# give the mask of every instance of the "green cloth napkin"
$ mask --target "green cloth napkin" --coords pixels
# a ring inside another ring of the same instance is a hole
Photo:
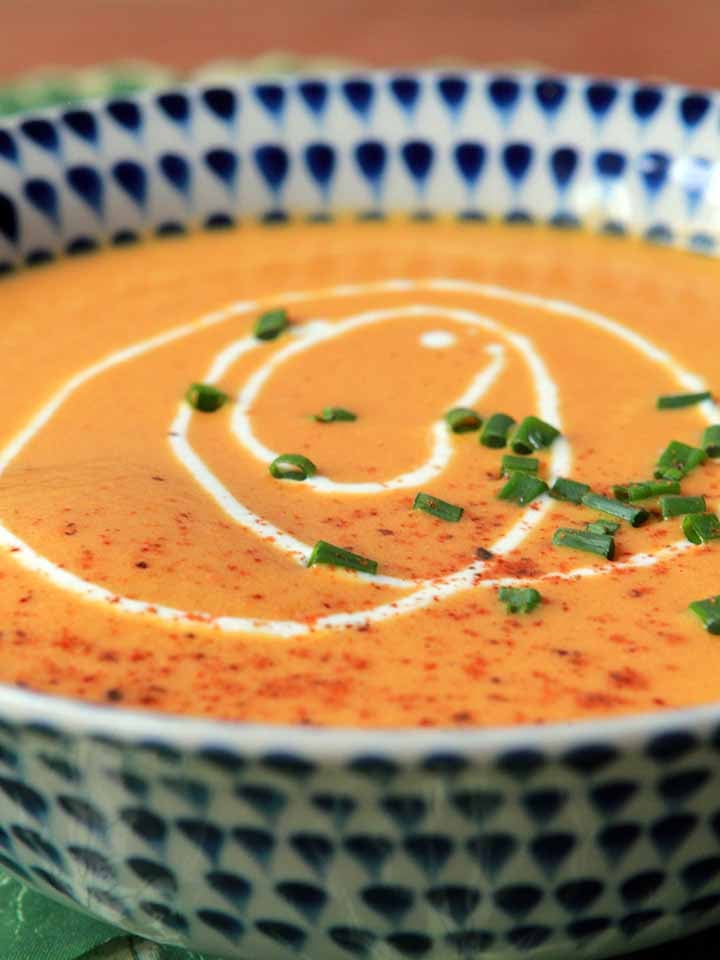
[[[4,960],[89,960],[212,960],[207,956],[173,947],[165,947],[128,935],[119,929],[55,902],[29,888],[5,872],[0,871],[0,957]]]

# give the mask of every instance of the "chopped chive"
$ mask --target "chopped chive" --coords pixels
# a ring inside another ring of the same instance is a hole
[[[331,422],[349,422],[357,420],[357,415],[351,411],[337,407],[324,407],[320,414],[313,415],[316,422],[328,423]]]
[[[505,454],[502,459],[501,476],[506,476],[515,471],[531,474],[536,474],[539,469],[539,460],[535,458],[522,457],[509,454]]]
[[[714,458],[720,457],[720,424],[708,426],[704,431],[701,442],[701,447],[709,457]]]
[[[580,504],[583,496],[591,490],[590,486],[586,484],[566,478],[557,478],[549,492],[550,496],[555,499]]]
[[[659,480],[644,482],[632,483],[623,488],[614,487],[613,490],[617,499],[629,502],[634,502],[667,494],[680,494],[680,485],[678,480]],[[623,490],[625,495],[619,495],[617,490]]]
[[[482,424],[482,419],[473,409],[465,407],[457,407],[448,411],[445,415],[446,423],[453,433],[462,433],[471,432],[479,429]]]
[[[706,512],[706,504],[704,496],[689,496],[668,495],[660,497],[659,502],[662,515],[664,519],[690,514],[698,514]]]
[[[552,541],[554,545],[596,554],[610,560],[613,560],[615,547],[613,537],[606,534],[599,534],[584,530],[580,530],[568,528],[559,528],[553,535]]]
[[[499,589],[498,600],[506,605],[506,610],[508,614],[521,613],[529,613],[535,609],[542,601],[541,595],[535,588],[520,588],[504,586]]]
[[[308,567],[319,564],[326,564],[369,574],[376,574],[378,566],[377,562],[319,539],[314,546],[307,562]]]
[[[527,416],[516,428],[511,439],[511,447],[516,454],[525,455],[546,447],[550,446],[561,433],[555,427],[534,416]]]
[[[289,453],[279,455],[269,466],[269,471],[272,476],[277,479],[299,481],[303,481],[312,476],[316,473],[316,467],[314,463],[302,455]]]
[[[269,310],[261,314],[256,321],[253,332],[255,337],[262,340],[272,340],[278,337],[289,325],[288,312],[283,308]]]
[[[658,397],[656,403],[657,409],[678,409],[694,405],[709,399],[711,399],[711,394],[708,390],[703,392],[674,395],[662,395]]]
[[[413,509],[422,511],[448,522],[458,522],[462,517],[464,510],[462,507],[456,506],[433,496],[421,492],[416,495],[413,505]]]
[[[659,459],[654,474],[656,479],[680,480],[692,470],[707,461],[707,453],[702,449],[693,447],[678,441],[672,441],[667,447]]]
[[[638,526],[644,523],[649,517],[649,513],[642,508],[631,506],[618,500],[591,493],[582,496],[582,504],[627,521],[633,526]]]
[[[598,519],[587,523],[587,530],[593,533],[602,534],[613,536],[620,528],[620,524],[616,522],[602,519]]]
[[[506,446],[509,432],[516,422],[512,417],[504,413],[494,413],[487,421],[480,435],[479,440],[482,445],[492,448],[498,449]]]
[[[689,608],[700,620],[704,628],[710,633],[715,635],[720,634],[720,595],[710,598],[693,602],[689,604]]]
[[[229,399],[229,395],[211,384],[199,383],[192,383],[188,388],[185,394],[185,398],[188,404],[195,409],[201,412],[214,412],[221,408]]]
[[[516,502],[521,505],[529,503],[548,490],[548,484],[540,478],[527,473],[515,471],[510,476],[506,483],[497,495],[499,499]]]
[[[693,513],[685,515],[682,522],[683,531],[687,540],[694,544],[700,544],[720,539],[720,521],[716,515],[712,513]]]

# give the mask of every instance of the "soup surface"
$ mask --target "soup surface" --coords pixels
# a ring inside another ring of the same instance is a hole
[[[717,544],[689,545],[679,518],[662,519],[656,498],[642,502],[650,518],[637,528],[623,521],[614,536],[615,560],[552,543],[558,527],[582,531],[602,514],[543,493],[527,505],[500,499],[502,450],[480,444],[478,432],[452,433],[443,417],[457,405],[514,417],[538,416],[560,429],[562,437],[536,453],[544,481],[570,477],[611,498],[614,484],[651,479],[660,451],[673,439],[697,446],[705,426],[720,419],[712,402],[658,411],[655,398],[720,383],[717,335],[720,269],[715,261],[628,241],[536,228],[398,222],[245,228],[115,251],[8,278],[0,286],[4,357],[0,391],[0,681],[88,700],[238,720],[383,727],[516,724],[592,717],[708,702],[720,697],[720,640],[704,630],[687,605],[719,592]],[[306,562],[320,539],[378,562],[376,577]],[[709,460],[682,479],[682,494],[704,496],[710,513],[720,497],[720,466]],[[267,466],[280,453],[302,454],[318,467],[303,483],[272,477]],[[183,399],[192,382],[213,383],[231,399],[214,413],[198,412]],[[275,306],[287,308],[291,326],[273,341],[252,336],[257,316]],[[531,612],[509,612],[498,596],[501,586],[533,587],[542,599]],[[419,491],[464,509],[457,523],[411,508]],[[351,410],[357,419],[320,422],[312,417],[328,406]]]

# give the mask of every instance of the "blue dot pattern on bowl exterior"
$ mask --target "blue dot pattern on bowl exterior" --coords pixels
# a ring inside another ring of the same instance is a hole
[[[232,727],[111,711],[4,689],[0,725],[0,865],[45,892],[147,936],[232,958],[437,958],[602,957],[705,927],[720,917],[720,721],[716,708],[651,718],[519,731],[385,734]],[[674,87],[557,76],[444,72],[334,75],[185,88],[44,112],[0,125],[0,273],[108,245],[251,221],[329,220],[342,213],[376,221],[393,212],[423,220],[446,214],[472,224],[488,220],[591,228],[714,253],[716,246],[718,96]]]
[[[171,90],[20,118],[0,127],[0,270],[6,272],[21,263],[41,264],[62,252],[80,255],[108,242],[126,244],[148,234],[175,235],[191,227],[221,228],[248,218],[276,222],[300,218],[324,221],[345,210],[373,220],[398,211],[423,219],[446,213],[471,222],[497,216],[511,223],[542,222],[565,228],[586,225],[615,235],[637,231],[656,243],[674,243],[710,253],[717,245],[713,213],[717,142],[717,100],[714,95],[672,87],[535,74],[399,73],[285,79]]]
[[[490,751],[452,750],[350,752],[327,760],[309,750],[270,747],[239,752],[227,745],[227,727],[220,742],[206,741],[182,750],[171,738],[128,741],[106,735],[74,734],[45,722],[4,722],[0,726],[0,865],[42,890],[145,935],[229,957],[354,956],[444,957],[546,955],[602,956],[689,931],[712,921],[720,911],[720,806],[717,801],[717,753],[720,734],[667,726],[622,748],[617,740],[567,734],[543,750],[538,730],[531,748],[515,743]]]

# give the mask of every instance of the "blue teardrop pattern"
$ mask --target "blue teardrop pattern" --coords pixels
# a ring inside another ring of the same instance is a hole
[[[19,152],[15,137],[7,130],[0,128],[0,159],[4,160],[10,163],[17,165],[20,159]]]
[[[144,209],[147,199],[147,174],[144,166],[137,162],[128,160],[117,163],[112,169],[113,178],[121,188],[134,202],[140,209]]]
[[[222,911],[204,908],[196,911],[196,914],[201,921],[213,930],[226,938],[232,943],[237,943],[241,938],[245,929],[241,922],[232,916]]]
[[[229,125],[233,124],[239,111],[240,102],[239,93],[227,87],[213,87],[203,91],[202,100],[209,110],[216,118]]]
[[[373,197],[376,202],[381,200],[383,180],[387,163],[387,149],[384,143],[378,140],[366,140],[356,145],[354,152],[355,162],[361,174],[370,188]]]
[[[429,142],[422,140],[411,140],[404,143],[399,150],[404,164],[413,181],[418,198],[422,198],[425,193],[427,182],[431,172],[434,160],[434,148]]]
[[[104,187],[102,178],[95,167],[85,165],[78,165],[68,169],[66,176],[68,184],[75,194],[79,196],[93,211],[98,217],[102,217],[103,211]]]
[[[468,196],[472,198],[481,179],[486,164],[487,154],[487,148],[483,143],[472,141],[462,141],[453,148],[453,159],[456,167],[464,183]]]
[[[405,75],[399,75],[394,77],[390,80],[389,87],[392,95],[404,114],[408,119],[412,118],[417,107],[421,89],[419,80],[413,76]]]
[[[254,152],[254,158],[257,169],[274,198],[278,198],[281,192],[289,171],[290,163],[288,152],[283,146],[274,144],[266,144],[257,147]]]
[[[304,151],[304,162],[311,179],[318,187],[324,200],[327,200],[336,168],[337,156],[335,148],[328,143],[316,142],[308,145]]]
[[[350,78],[342,83],[341,90],[349,105],[360,120],[366,123],[370,121],[375,99],[375,86],[367,80]]]
[[[439,78],[437,82],[437,90],[440,97],[441,101],[449,112],[451,119],[457,120],[461,112],[469,91],[469,85],[467,80],[463,76],[447,74]]]
[[[170,92],[157,96],[156,102],[161,112],[172,122],[185,130],[189,127],[191,115],[191,110],[190,101],[188,95],[178,92]]]
[[[631,99],[631,109],[633,114],[637,121],[644,125],[650,122],[661,106],[663,101],[663,94],[661,90],[656,87],[648,86],[640,86],[633,93]]]
[[[33,178],[25,182],[23,190],[26,199],[34,209],[41,213],[57,228],[60,223],[58,191],[52,183],[43,178]]]
[[[96,116],[92,111],[85,109],[75,109],[66,111],[62,116],[62,119],[67,128],[71,130],[76,136],[93,148],[98,148],[100,141],[100,136],[99,125]]]
[[[538,79],[534,84],[533,91],[537,102],[547,120],[552,122],[560,111],[567,97],[567,83],[560,78],[549,76]]]
[[[487,84],[487,94],[492,105],[495,109],[501,122],[505,125],[509,124],[520,100],[521,88],[518,81],[510,77],[496,77]]]
[[[601,182],[607,187],[622,177],[625,171],[627,160],[625,155],[617,151],[606,150],[595,153],[594,164],[596,173]]]
[[[0,235],[13,245],[17,245],[20,233],[18,212],[16,204],[13,198],[6,194],[0,192]],[[3,790],[7,795],[9,791]]]
[[[680,99],[678,109],[681,120],[685,128],[688,133],[694,133],[704,120],[710,108],[710,97],[701,93],[688,93]]]
[[[264,109],[267,115],[279,126],[283,124],[286,102],[286,91],[284,87],[278,84],[265,83],[254,86],[252,91],[255,97]]]
[[[217,148],[207,151],[204,155],[204,160],[206,165],[212,172],[224,185],[232,195],[235,191],[239,166],[239,156],[235,151],[223,148]]]
[[[555,148],[550,155],[549,164],[557,192],[561,197],[566,193],[577,171],[579,164],[579,154],[575,148],[568,146]]]
[[[533,147],[527,142],[516,142],[506,145],[503,149],[501,155],[503,168],[509,180],[514,191],[518,191],[527,175],[533,160]]]
[[[616,84],[598,81],[588,84],[585,90],[585,98],[592,115],[598,124],[604,122],[608,116],[616,102],[618,95],[618,88]]]
[[[307,80],[298,83],[298,91],[300,98],[316,121],[321,124],[327,108],[329,96],[328,83],[317,80]]]
[[[158,160],[158,168],[168,182],[187,200],[189,196],[191,184],[191,171],[190,166],[186,158],[179,154],[171,152],[168,152],[161,155]]]
[[[48,120],[42,119],[28,119],[20,123],[20,129],[27,139],[36,146],[51,153],[58,153],[60,146],[60,139],[56,126]]]
[[[143,122],[143,115],[138,104],[130,100],[116,100],[110,102],[107,106],[107,113],[118,126],[128,133],[137,136],[142,132]]]
[[[671,166],[671,159],[668,154],[658,151],[647,151],[638,157],[638,172],[643,185],[647,201],[651,204],[664,189]]]
[[[177,821],[177,826],[181,834],[207,858],[211,863],[215,863],[222,849],[225,839],[223,831],[214,822],[192,818],[185,818]]]

